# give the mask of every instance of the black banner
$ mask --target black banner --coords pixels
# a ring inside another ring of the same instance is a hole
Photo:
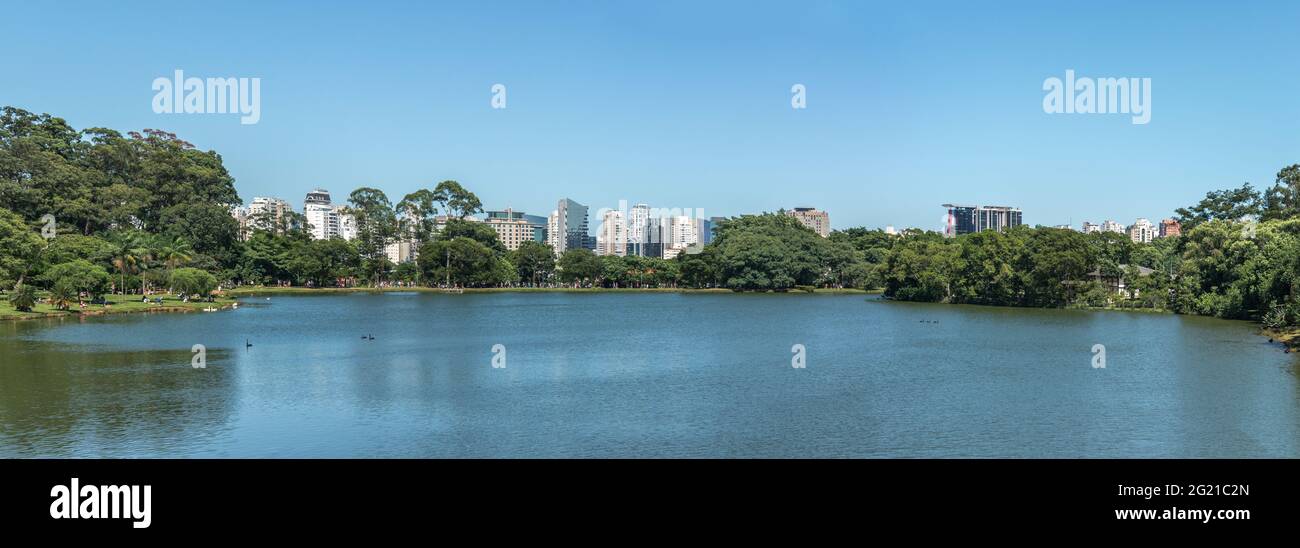
[[[690,521],[739,519],[766,527],[795,528],[812,520],[830,527],[869,524],[874,528],[940,532],[952,524],[1008,533],[1031,527],[1074,527],[1081,532],[1141,532],[1187,536],[1251,533],[1287,527],[1297,514],[1295,461],[1127,460],[584,461],[298,460],[17,460],[0,463],[7,483],[0,518],[7,529],[61,535],[93,534],[132,539],[205,531],[218,536],[267,531],[329,537],[342,532],[429,532],[430,527],[459,528],[579,527],[615,523],[655,528]]]

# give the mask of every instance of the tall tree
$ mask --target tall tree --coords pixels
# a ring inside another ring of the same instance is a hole
[[[466,216],[482,212],[482,204],[476,195],[463,187],[455,180],[447,180],[439,183],[433,191],[434,199],[443,206],[452,218],[460,219]]]

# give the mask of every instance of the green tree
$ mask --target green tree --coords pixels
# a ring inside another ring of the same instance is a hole
[[[209,273],[199,269],[186,267],[177,269],[171,274],[170,285],[179,292],[188,296],[199,296],[207,298],[217,286],[217,279]]]
[[[423,246],[419,252],[417,261],[426,280],[432,283],[440,283],[455,287],[480,287],[496,285],[505,282],[513,276],[513,272],[505,272],[505,268],[514,269],[491,249],[472,239],[463,237],[448,240],[440,238]]]
[[[594,282],[602,273],[603,265],[599,257],[590,250],[583,248],[566,250],[557,261],[557,273],[560,280],[567,283]]]
[[[435,204],[439,202],[433,191],[426,189],[420,189],[403,197],[396,206],[400,226],[399,231],[403,237],[411,239],[419,244],[432,240],[436,228],[435,219],[438,210]]]
[[[0,284],[7,288],[12,284],[21,285],[26,274],[33,265],[46,241],[17,214],[5,209],[0,209]]]
[[[1199,224],[1213,220],[1239,220],[1248,215],[1258,216],[1263,213],[1264,197],[1248,183],[1244,183],[1240,188],[1210,192],[1197,204],[1188,208],[1180,208],[1175,211],[1184,233],[1195,228]]]
[[[111,281],[111,277],[105,269],[86,260],[77,259],[72,261],[61,263],[50,268],[41,277],[42,281],[53,287],[58,287],[61,283],[64,289],[73,291],[73,296],[83,292],[91,297],[98,297],[106,292]]]
[[[434,200],[441,204],[448,213],[450,218],[456,219],[482,212],[482,204],[478,197],[453,180],[446,180],[439,183],[433,191]]]
[[[555,269],[555,255],[553,249],[544,243],[529,240],[521,243],[518,249],[512,252],[509,258],[516,268],[518,275],[521,279],[527,280],[535,287],[540,281],[548,278]]]
[[[143,242],[143,237],[140,233],[128,230],[115,232],[110,235],[109,241],[112,246],[112,250],[110,254],[110,261],[112,265],[119,272],[119,281],[118,288],[122,294],[126,294],[126,276],[135,272],[148,260],[148,251]]]
[[[356,247],[363,261],[363,265],[372,278],[372,283],[382,281],[384,270],[388,264],[385,248],[395,237],[397,233],[396,215],[392,205],[386,195],[381,190],[366,187],[354,190],[349,197],[349,206],[346,212],[355,218],[358,229]]]

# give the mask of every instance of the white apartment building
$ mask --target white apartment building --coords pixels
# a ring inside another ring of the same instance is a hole
[[[340,236],[340,222],[338,210],[332,205],[329,191],[322,189],[314,189],[306,195],[304,202],[304,215],[309,226],[313,239],[327,239]]]
[[[677,256],[689,246],[699,243],[699,232],[694,218],[690,216],[676,216],[662,219],[666,229],[664,235],[663,258],[671,259]]]
[[[1112,220],[1105,220],[1100,227],[1100,231],[1105,232],[1126,233],[1126,228],[1121,224]]]
[[[1157,231],[1156,227],[1147,218],[1138,218],[1134,224],[1129,226],[1127,232],[1131,240],[1136,243],[1150,243],[1156,237]]]
[[[286,201],[276,197],[254,197],[247,208],[247,222],[250,229],[275,230],[283,224],[285,214],[293,210]]]
[[[395,264],[399,264],[415,260],[418,254],[416,247],[412,241],[400,241],[385,245],[385,253],[389,261]]]
[[[625,256],[627,251],[628,235],[628,229],[621,211],[611,210],[604,212],[597,234],[596,255],[604,255]]]
[[[242,241],[246,241],[249,235],[248,218],[247,209],[241,206],[233,206],[230,211],[231,214],[238,224],[239,228],[239,239]]]
[[[546,242],[555,252],[557,256],[563,252],[563,248],[565,241],[565,235],[560,231],[559,210],[553,210],[548,217],[546,238]]]
[[[353,240],[357,238],[358,234],[358,227],[354,216],[340,212],[338,213],[339,225],[339,237],[345,240]]]

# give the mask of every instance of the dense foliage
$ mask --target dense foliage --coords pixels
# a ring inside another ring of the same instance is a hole
[[[218,285],[278,284],[320,287],[398,282],[453,287],[547,286],[643,288],[658,287],[725,288],[737,291],[783,291],[821,287],[879,289],[892,299],[1030,307],[1121,306],[1165,309],[1183,313],[1258,319],[1273,327],[1300,324],[1300,164],[1281,169],[1272,187],[1260,192],[1250,185],[1209,193],[1200,203],[1177,210],[1184,234],[1138,245],[1122,234],[1025,227],[946,238],[934,232],[910,230],[898,235],[862,228],[835,231],[825,239],[783,213],[742,216],[717,221],[711,244],[689,248],[674,259],[598,256],[586,249],[569,250],[557,257],[548,245],[530,241],[507,251],[491,227],[464,219],[483,210],[478,197],[454,180],[413,192],[394,203],[380,189],[364,187],[350,193],[346,210],[358,223],[356,240],[313,240],[302,214],[257,220],[245,235],[229,210],[241,202],[218,153],[200,151],[172,134],[156,130],[123,134],[100,127],[76,131],[63,120],[6,106],[0,116],[0,285],[15,308],[31,308],[37,288],[47,290],[54,305],[64,306],[108,292],[139,293],[164,289],[190,295],[205,295]],[[418,260],[394,265],[385,250],[397,241],[413,242]]]

